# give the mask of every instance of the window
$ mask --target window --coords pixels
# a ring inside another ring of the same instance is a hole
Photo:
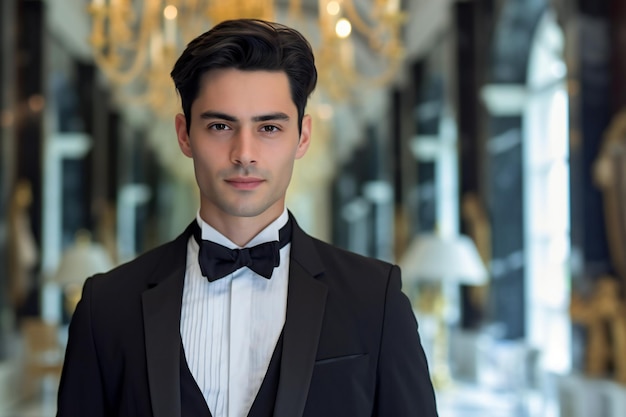
[[[562,373],[569,371],[571,364],[570,324],[568,311],[569,301],[570,208],[569,203],[568,102],[566,86],[566,68],[563,58],[564,36],[552,13],[546,12],[538,26],[530,55],[528,71],[528,99],[524,115],[524,181],[526,261],[526,332],[529,343],[542,352],[542,368],[548,371]]]

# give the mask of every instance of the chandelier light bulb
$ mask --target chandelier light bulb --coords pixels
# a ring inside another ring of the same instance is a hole
[[[351,33],[352,27],[351,23],[345,18],[342,18],[337,21],[335,28],[336,33],[339,38],[343,39],[347,38],[350,34]]]
[[[336,16],[340,11],[340,6],[338,2],[339,1],[332,0],[327,4],[326,9],[329,15]]]
[[[175,20],[178,14],[178,11],[176,7],[172,5],[169,5],[164,8],[163,13],[164,17],[168,20]]]

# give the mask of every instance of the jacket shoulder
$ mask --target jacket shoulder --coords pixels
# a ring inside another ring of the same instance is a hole
[[[388,275],[390,271],[394,266],[392,263],[379,259],[362,255],[339,247],[320,240],[312,236],[312,240],[321,258],[325,265],[345,264],[354,267],[367,269],[372,274],[381,274]]]

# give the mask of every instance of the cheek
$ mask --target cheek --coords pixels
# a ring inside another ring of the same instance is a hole
[[[288,185],[289,182],[292,176],[293,171],[294,167],[294,162],[293,155],[290,154],[289,156],[284,159],[280,165],[280,177],[282,178],[284,183]]]
[[[207,143],[201,143],[199,147],[197,142],[192,150],[194,155],[194,162],[205,169],[209,169],[215,166],[220,159],[220,155],[223,155],[223,152],[218,148],[214,146],[207,146]]]
[[[206,155],[200,154],[202,153],[195,152],[193,161],[194,163],[194,169],[198,182],[209,186],[213,179],[216,175],[215,172],[216,170],[214,162],[211,158]]]

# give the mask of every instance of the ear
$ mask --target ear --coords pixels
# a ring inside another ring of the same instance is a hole
[[[307,114],[303,116],[302,125],[298,146],[296,152],[295,158],[298,159],[302,158],[306,153],[309,147],[311,139],[312,124],[312,120],[310,115]]]
[[[191,147],[189,136],[187,131],[186,120],[185,115],[178,113],[175,118],[175,127],[177,135],[179,147],[184,155],[191,158],[193,154]]]

